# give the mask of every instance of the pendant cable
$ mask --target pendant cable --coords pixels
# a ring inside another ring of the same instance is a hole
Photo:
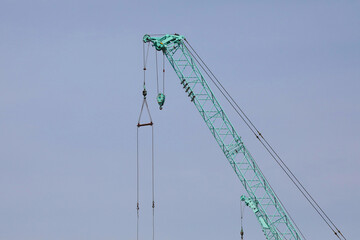
[[[221,93],[237,113],[253,133],[267,151],[282,169],[298,189],[314,209],[333,232],[339,240],[341,237],[346,240],[342,233],[328,216],[314,199],[297,178],[294,174],[280,157],[269,143],[258,130],[252,122],[240,107],[235,101],[224,87],[211,71],[200,57],[188,42],[186,41],[187,44],[195,54],[195,55],[187,48],[189,52],[199,64],[200,66],[205,72]],[[302,236],[305,238],[298,227],[296,226]],[[196,55],[199,59],[199,60],[194,56]],[[297,224],[293,221],[295,225]]]

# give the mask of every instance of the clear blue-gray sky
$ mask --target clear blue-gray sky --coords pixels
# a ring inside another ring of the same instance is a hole
[[[146,33],[179,33],[184,35],[257,126],[275,147],[291,169],[349,239],[355,239],[360,222],[359,192],[360,123],[360,5],[359,1],[130,1],[103,1],[45,0],[23,1],[1,0],[0,8],[0,240],[55,240],[136,239],[136,125],[142,99],[142,36]],[[149,59],[148,86],[150,107],[155,124],[156,156],[156,240],[207,239],[240,239],[240,195],[244,194],[244,190],[196,110],[182,90],[174,73],[167,64],[166,83],[166,102],[163,111],[159,111],[156,104],[154,54],[151,50]],[[229,112],[229,117],[281,199],[308,239],[336,239],[243,124],[233,113]],[[141,129],[141,239],[151,239],[150,131]],[[246,239],[265,239],[250,209],[245,209],[244,226]]]

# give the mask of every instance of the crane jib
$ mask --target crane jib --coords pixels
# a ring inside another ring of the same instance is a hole
[[[187,46],[185,37],[177,34],[172,35],[168,34],[158,37],[152,37],[146,34],[143,38],[144,43],[152,43],[156,50],[163,52],[174,70],[191,101],[192,101],[214,137],[245,189],[247,193],[247,197],[243,196],[241,200],[252,209],[259,222],[263,232],[267,239],[285,240],[301,240],[303,239],[295,225],[292,221],[260,169],[226,115],[196,64],[197,60]]]

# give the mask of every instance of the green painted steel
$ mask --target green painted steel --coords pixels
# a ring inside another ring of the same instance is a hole
[[[262,228],[264,234],[268,240],[298,240],[303,239],[298,233],[298,231],[260,169],[231,123],[212,92],[196,64],[195,60],[185,44],[185,40],[184,36],[176,35],[166,35],[159,37],[152,37],[146,34],[143,39],[144,42],[151,42],[154,47],[159,51],[163,51],[171,65],[175,71],[188,97],[194,104],[232,167],[247,192],[248,197],[242,197],[243,201],[252,208]]]
[[[157,101],[159,105],[160,110],[162,110],[162,108],[165,102],[165,95],[163,93],[159,93],[157,97]]]

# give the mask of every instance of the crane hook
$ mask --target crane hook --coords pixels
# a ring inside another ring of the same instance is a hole
[[[157,101],[159,105],[160,110],[162,110],[165,100],[165,95],[163,93],[159,93],[157,97]]]

